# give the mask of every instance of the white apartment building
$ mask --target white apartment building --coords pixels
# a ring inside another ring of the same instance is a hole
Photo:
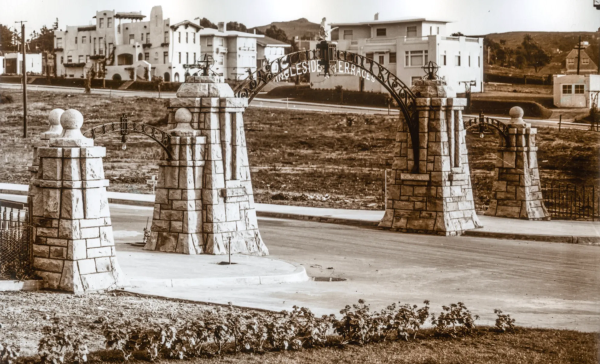
[[[228,31],[224,22],[218,22],[218,29],[208,28],[204,28],[200,32],[202,43],[202,59],[204,59],[205,54],[211,56],[215,62],[212,68],[214,72],[228,80],[242,80],[248,78],[249,72],[254,73],[257,68],[257,40],[264,37],[263,35],[254,34],[236,31]]]
[[[291,48],[291,44],[286,43],[266,36],[262,38],[257,38],[257,67],[262,67],[266,61],[266,63],[271,62],[276,59],[284,56],[286,49]]]
[[[337,50],[354,52],[374,60],[390,70],[406,84],[410,86],[415,79],[424,77],[425,73],[422,67],[432,60],[439,66],[438,75],[446,80],[448,85],[456,92],[465,92],[465,85],[460,81],[467,82],[474,81],[471,92],[481,92],[483,88],[483,38],[478,38],[446,36],[446,21],[422,18],[387,21],[380,21],[376,20],[368,22],[331,24],[332,28],[338,27],[332,34],[332,39],[337,40]],[[387,92],[378,82],[374,82],[346,73],[336,73],[333,77],[327,78],[311,75],[314,88],[332,89],[339,85],[349,90],[360,90],[378,92]]]
[[[105,79],[124,80],[151,80],[152,76],[161,76],[166,81],[183,81],[187,71],[184,65],[193,63],[199,58],[201,50],[199,31],[203,28],[189,20],[170,25],[170,19],[164,19],[161,5],[151,9],[150,19],[143,21],[146,16],[138,12],[116,12],[112,10],[96,11],[95,24],[87,26],[68,26],[66,31],[55,31],[55,52],[57,64],[56,69],[57,76],[74,77],[85,77],[86,72],[92,67],[100,70],[99,62],[107,61]]]

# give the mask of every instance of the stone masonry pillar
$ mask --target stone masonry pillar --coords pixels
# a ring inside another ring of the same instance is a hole
[[[173,160],[163,160],[159,169],[159,179],[157,187],[151,238],[144,249],[189,254],[227,254],[230,246],[232,252],[262,255],[268,255],[268,250],[261,237],[258,227],[254,203],[243,121],[243,113],[247,105],[247,99],[234,97],[232,89],[218,76],[192,76],[178,90],[176,99],[171,99],[169,107],[169,130]]]
[[[406,122],[401,117],[399,121],[394,152],[394,160],[391,173],[388,173],[385,214],[379,226],[399,231],[445,235],[460,235],[466,230],[473,229],[481,226],[475,212],[465,138],[466,134],[462,117],[462,111],[466,105],[466,99],[455,98],[455,93],[441,80],[418,80],[412,90],[418,97],[416,101],[419,115],[419,160],[418,173],[411,173],[414,163],[412,143]]]
[[[43,279],[46,288],[55,289],[76,293],[82,293],[90,291],[114,289],[123,286],[123,278],[116,257],[106,190],[109,181],[104,178],[102,158],[105,154],[105,147],[95,147],[92,140],[84,137],[80,131],[84,117],[76,110],[67,110],[59,117],[63,130],[60,136],[50,139],[49,146],[38,148],[39,164],[37,175],[33,180],[34,192],[32,196],[32,221],[34,228],[33,265],[36,274]]]
[[[506,143],[498,148],[495,172],[495,178],[490,205],[485,215],[490,216],[516,218],[532,220],[550,220],[550,216],[543,202],[537,157],[536,135],[538,130],[522,120],[524,113],[521,107],[513,107],[510,111],[511,121],[509,125],[509,135]]]

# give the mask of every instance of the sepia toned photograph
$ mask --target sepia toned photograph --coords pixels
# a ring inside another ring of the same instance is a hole
[[[135,363],[415,363],[419,364],[472,363],[600,363],[600,0],[306,0],[299,2],[271,0],[0,0],[0,364]]]

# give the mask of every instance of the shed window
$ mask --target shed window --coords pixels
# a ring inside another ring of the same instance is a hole
[[[584,85],[574,85],[574,90],[575,88],[574,93],[577,94],[584,94]]]
[[[572,85],[562,85],[562,93],[565,94],[572,94]]]

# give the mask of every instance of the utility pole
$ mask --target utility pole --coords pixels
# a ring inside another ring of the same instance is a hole
[[[25,21],[17,21],[14,23],[21,23],[21,36],[22,54],[23,58],[22,62],[23,84],[23,138],[27,138],[27,88],[26,53],[25,28]]]
[[[577,75],[581,74],[580,73],[580,67],[581,51],[582,47],[583,49],[581,42],[581,36],[579,36],[579,40],[576,49],[578,50],[577,63]]]

